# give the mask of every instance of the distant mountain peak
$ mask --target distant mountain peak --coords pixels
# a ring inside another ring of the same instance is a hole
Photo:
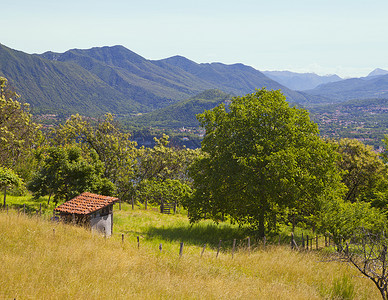
[[[367,77],[378,76],[387,75],[388,73],[388,71],[387,70],[379,69],[381,68],[377,68],[374,70],[370,73],[369,73]]]

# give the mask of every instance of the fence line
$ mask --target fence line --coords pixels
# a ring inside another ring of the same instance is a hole
[[[337,246],[333,243],[331,235],[318,235],[312,236],[306,235],[306,238],[302,232],[301,237],[296,237],[292,232],[289,237],[289,244],[292,250],[306,251],[317,250],[332,246]],[[231,253],[233,259],[235,254],[238,249],[242,249],[247,250],[249,254],[252,249],[251,239],[248,235],[248,237],[241,239],[223,240],[219,240],[216,254],[216,258],[219,256],[220,252],[228,252],[226,251],[222,251],[222,246],[232,242]],[[42,206],[35,210],[35,213],[27,212],[25,203],[23,206],[17,206],[16,211],[18,215],[22,214],[28,216],[34,216],[42,218]],[[275,242],[271,243],[265,235],[262,239],[257,241],[254,249],[259,249],[266,250],[267,245],[275,245]],[[183,256],[184,243],[180,241],[179,257]],[[55,211],[53,211],[53,218],[43,214],[43,218],[44,220],[47,216],[49,220],[56,221],[55,216]],[[201,257],[203,256],[208,243],[204,243],[200,256]],[[1,208],[8,214],[11,209],[7,203],[6,207]],[[137,235],[137,246],[140,250],[140,237]],[[278,235],[277,244],[281,246],[281,235]],[[121,232],[121,238],[123,244],[125,241],[125,234]],[[162,245],[160,242],[159,247],[159,251],[162,252]],[[54,227],[53,229],[53,238],[56,235]],[[20,211],[21,207],[23,211]]]

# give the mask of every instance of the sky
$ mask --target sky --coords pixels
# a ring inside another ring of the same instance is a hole
[[[388,70],[388,0],[232,0],[197,0],[193,1],[177,0],[69,0],[65,1],[45,0],[0,0],[0,43],[10,48],[28,53],[42,53],[47,51],[62,52],[73,48],[85,49],[104,46],[122,45],[147,59],[157,60],[177,55],[181,55],[198,63],[220,62],[225,64],[242,63],[261,71],[270,70],[287,70],[297,72],[312,72],[322,75],[336,74],[344,78],[366,76],[376,68]]]

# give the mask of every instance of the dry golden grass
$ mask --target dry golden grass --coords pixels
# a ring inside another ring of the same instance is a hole
[[[194,245],[185,246],[183,256],[179,258],[179,243],[163,241],[163,252],[159,252],[154,241],[143,239],[139,251],[134,240],[126,239],[122,244],[120,235],[106,239],[98,235],[94,235],[82,228],[17,215],[11,213],[0,213],[0,263],[2,270],[0,277],[0,299],[164,299],[331,299],[334,281],[348,275],[354,288],[354,299],[379,299],[379,295],[370,280],[362,278],[352,267],[336,262],[321,262],[321,258],[318,254],[309,252],[302,253],[289,250],[287,246],[269,247],[264,251],[254,251],[250,254],[242,250],[238,251],[233,258],[230,253],[224,252],[216,259],[214,250],[207,249],[203,257],[200,257],[201,247]],[[145,212],[146,218],[152,219],[152,212]],[[155,213],[154,218],[169,218]],[[170,216],[181,222],[180,217]],[[142,214],[141,210],[131,213]],[[126,228],[122,221],[121,228]]]

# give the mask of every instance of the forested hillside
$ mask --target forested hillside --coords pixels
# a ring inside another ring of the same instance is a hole
[[[0,44],[0,75],[5,76],[8,80],[10,85],[14,87],[21,96],[21,101],[29,103],[34,113],[43,113],[47,112],[56,113],[70,113],[83,112],[91,114],[102,114],[108,111],[128,111],[126,112],[136,111],[140,108],[138,104],[127,100],[125,96],[85,69],[74,63],[65,63],[58,61],[52,61],[44,59],[38,56],[28,54],[8,48]]]
[[[231,95],[217,90],[208,90],[188,99],[179,102],[158,110],[156,110],[147,114],[135,116],[130,119],[129,123],[134,125],[158,127],[159,128],[171,128],[169,129],[184,127],[199,127],[199,123],[196,117],[196,115],[206,110],[213,108],[219,104],[231,100]]]

